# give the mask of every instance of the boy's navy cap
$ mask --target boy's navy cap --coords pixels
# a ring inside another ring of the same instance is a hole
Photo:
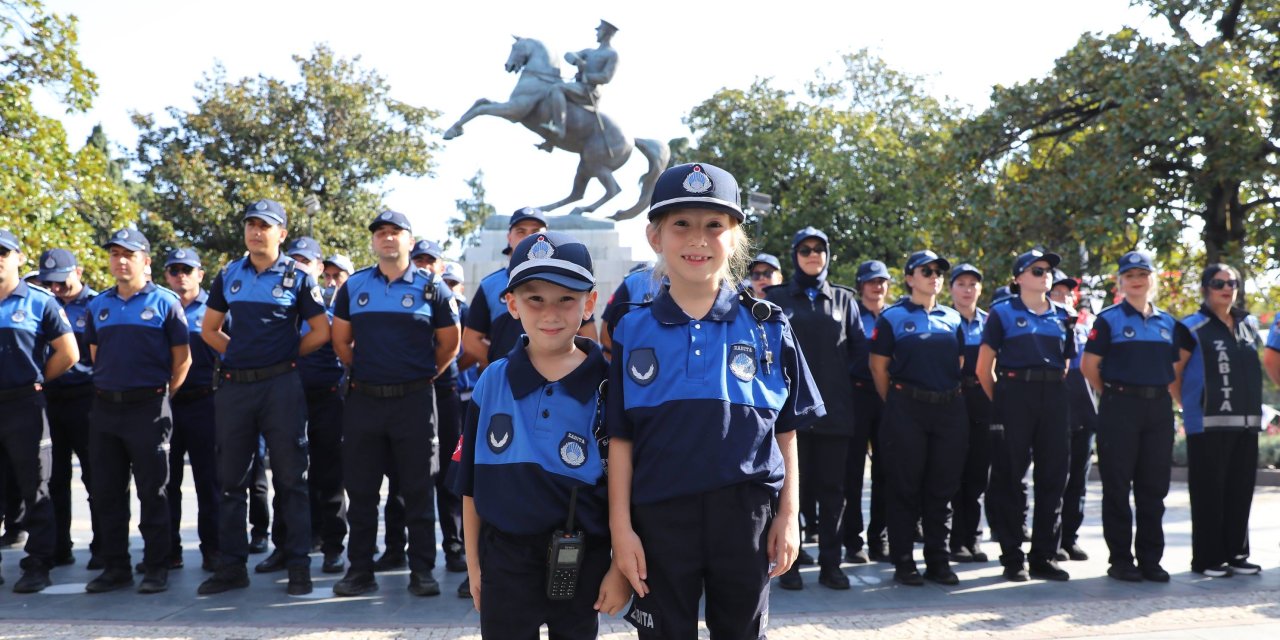
[[[46,251],[40,256],[39,267],[39,277],[41,281],[52,282],[65,282],[69,274],[74,271],[77,264],[76,257],[67,249],[51,249]]]
[[[1078,287],[1079,283],[1076,279],[1069,277],[1066,273],[1059,269],[1054,269],[1053,274],[1053,281],[1051,286],[1066,285],[1073,290]]]
[[[1056,268],[1061,261],[1061,256],[1051,252],[1045,252],[1038,249],[1034,249],[1018,256],[1015,260],[1012,271],[1012,274],[1015,278],[1037,261],[1046,261],[1049,265],[1050,269]]]
[[[509,280],[504,294],[511,291],[523,283],[532,280],[544,280],[574,291],[590,291],[595,285],[592,262],[588,249],[582,242],[565,233],[547,231],[525,237],[514,249],[508,267]]]
[[[21,251],[20,245],[16,236],[7,229],[0,229],[0,245],[12,251]]]
[[[767,264],[776,270],[781,271],[781,266],[777,257],[767,253],[761,253],[756,255],[752,261],[748,266],[748,270],[754,267],[755,264],[760,263]]]
[[[445,265],[441,278],[446,282],[465,283],[464,277],[465,273],[463,267],[460,263],[452,261],[447,261]]]
[[[386,210],[376,216],[368,226],[369,231],[374,231],[380,226],[386,224],[390,224],[404,230],[412,232],[412,226],[405,214],[390,210]]]
[[[288,244],[285,254],[292,257],[293,256],[300,255],[312,261],[320,260],[323,256],[319,244],[314,238],[303,236],[294,240]]]
[[[704,208],[722,211],[732,216],[740,223],[746,219],[739,202],[739,189],[737,181],[729,172],[706,163],[689,163],[666,169],[657,179],[647,218],[651,221],[670,211],[687,208]]]
[[[509,229],[526,220],[534,220],[540,223],[543,227],[547,227],[546,214],[540,209],[533,207],[522,207],[514,212],[510,217],[509,224]]]
[[[1118,273],[1123,273],[1128,270],[1138,268],[1154,272],[1153,257],[1150,253],[1143,251],[1131,251],[1124,254],[1120,259],[1118,263]]]
[[[877,260],[870,260],[861,263],[858,267],[856,275],[856,281],[859,286],[871,280],[881,278],[888,280],[892,279],[889,271],[884,262]]]
[[[416,242],[411,253],[411,258],[415,258],[421,255],[428,255],[437,259],[443,259],[443,250],[436,242],[424,239]]]
[[[829,244],[827,235],[822,231],[811,226],[807,226],[795,233],[793,237],[792,246],[793,251],[800,243],[809,238],[817,238],[821,240],[825,246]]]
[[[907,260],[905,269],[908,273],[912,272],[917,268],[930,263],[938,263],[943,270],[948,270],[952,267],[948,261],[940,257],[934,252],[930,250],[923,250],[912,253]]]
[[[960,275],[969,274],[975,276],[980,283],[983,279],[983,275],[979,269],[970,263],[962,263],[957,265],[951,270],[949,282],[953,283]]]
[[[287,218],[283,205],[273,200],[263,199],[250,204],[244,211],[243,216],[243,220],[254,218],[260,219],[270,224],[280,226],[286,226]]]
[[[110,239],[101,245],[103,249],[109,249],[112,245],[119,246],[130,251],[145,251],[150,252],[150,242],[141,232],[135,229],[127,228],[116,231],[110,238]]]
[[[189,266],[193,268],[201,268],[202,266],[200,259],[196,251],[190,248],[178,248],[168,252],[164,265],[166,268],[171,265],[178,264]]]
[[[326,265],[332,265],[349,274],[354,273],[354,267],[352,262],[347,256],[340,254],[334,254],[324,259],[323,264]]]

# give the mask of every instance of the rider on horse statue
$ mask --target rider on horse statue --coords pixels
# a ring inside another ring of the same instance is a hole
[[[618,61],[618,54],[610,43],[618,27],[602,19],[596,30],[598,47],[594,49],[585,49],[575,52],[569,52],[564,55],[565,61],[578,67],[574,81],[552,84],[547,97],[550,107],[550,120],[543,125],[546,140],[539,148],[549,152],[554,148],[554,139],[563,135],[568,100],[596,113],[599,96],[598,86],[608,83],[614,76]]]

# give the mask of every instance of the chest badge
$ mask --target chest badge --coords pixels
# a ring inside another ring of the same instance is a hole
[[[233,294],[238,294],[242,287],[241,281],[237,280],[231,283],[230,288],[230,292]]]
[[[413,294],[404,294],[401,303],[402,307],[406,308],[410,308],[414,305]]]
[[[272,288],[272,296],[276,298],[284,298],[284,288],[278,285]]]
[[[104,308],[100,312],[97,319],[101,322],[106,321],[110,314],[109,309]]]
[[[1028,320],[1024,317],[1018,317],[1015,321],[1016,326],[1020,328],[1025,328],[1028,324]]]
[[[361,292],[357,297],[357,305],[362,307],[367,305],[369,301],[369,294],[366,292]]]
[[[24,310],[18,309],[13,312],[11,316],[11,321],[15,323],[23,323],[26,319],[26,314]]]
[[[1161,337],[1166,340],[1171,340],[1171,332],[1167,329],[1161,329],[1160,332]]]
[[[1122,331],[1124,337],[1128,338],[1132,338],[1136,337],[1136,330],[1132,327],[1125,326]]]
[[[757,371],[756,356],[756,351],[754,346],[750,344],[738,343],[730,346],[728,354],[728,367],[735,377],[745,382],[750,382],[754,377]]]
[[[141,319],[144,321],[149,321],[153,319],[156,315],[156,310],[152,308],[148,307],[149,308],[144,308],[140,315]]]
[[[496,454],[501,454],[510,447],[513,437],[512,419],[510,415],[506,414],[495,414],[491,417],[488,429],[487,444],[492,452]]]
[[[567,432],[561,441],[559,447],[559,454],[562,462],[571,468],[581,468],[587,459],[587,450],[585,438],[575,433]]]
[[[642,348],[631,351],[628,357],[627,374],[635,383],[641,386],[646,386],[652,383],[656,379],[659,368],[658,360],[653,348]]]
[[[86,320],[84,316],[80,316],[75,323],[76,327],[81,328],[86,327]]]

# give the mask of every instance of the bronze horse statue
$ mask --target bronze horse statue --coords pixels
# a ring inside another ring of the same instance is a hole
[[[573,208],[571,216],[593,212],[622,191],[612,174],[627,161],[634,147],[648,160],[648,169],[641,180],[642,193],[635,205],[612,215],[613,220],[627,220],[647,209],[657,179],[671,159],[667,143],[655,139],[630,138],[606,115],[582,105],[569,103],[562,136],[544,126],[550,121],[550,108],[546,97],[551,85],[563,82],[558,61],[552,58],[543,44],[535,39],[513,36],[515,40],[505,67],[508,72],[520,72],[520,76],[507,102],[496,103],[482,97],[455,123],[443,135],[447,141],[463,134],[462,125],[481,115],[497,116],[522,125],[547,140],[540,148],[549,150],[553,147],[579,154],[580,158],[570,195],[564,199],[539,208],[548,211],[582,200],[589,181],[594,178],[605,188],[605,195],[590,205]]]

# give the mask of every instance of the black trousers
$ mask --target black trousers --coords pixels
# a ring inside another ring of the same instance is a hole
[[[1049,561],[1054,559],[1061,543],[1060,519],[1062,499],[1067,477],[1070,441],[1068,423],[1066,386],[1061,382],[1030,382],[1002,379],[996,383],[993,421],[1002,424],[1004,436],[992,453],[993,478],[987,499],[999,505],[991,510],[998,516],[993,523],[1001,546],[1003,564],[1020,566],[1026,559],[1022,550],[1024,514],[1026,497],[1021,482],[1033,460],[1034,504],[1030,557],[1032,561]]]
[[[435,480],[436,512],[442,535],[441,545],[447,558],[463,554],[461,498],[452,492],[449,469],[452,465],[452,453],[461,431],[462,408],[455,384],[436,385],[436,402],[438,422],[438,442],[442,444],[437,451],[438,471]],[[397,475],[389,475],[388,499],[384,508],[385,543],[387,550],[403,552],[406,546],[404,511],[404,502],[400,492],[400,483]]]
[[[168,396],[120,404],[95,399],[90,415],[90,449],[93,462],[92,489],[99,509],[97,538],[100,543],[100,555],[106,569],[133,570],[128,546],[130,513],[129,482],[132,475],[140,510],[139,528],[144,542],[143,563],[149,569],[167,567],[170,555],[171,537],[167,486],[169,475],[169,444],[173,426]]]
[[[644,598],[634,598],[625,619],[638,629],[638,637],[682,640],[698,638],[699,601],[705,592],[705,619],[712,638],[764,638],[769,599],[767,539],[776,500],[770,487],[753,483],[741,483],[715,490],[632,507],[633,526],[644,547],[650,593]]]
[[[953,552],[958,552],[963,548],[971,551],[977,548],[981,537],[982,498],[987,489],[990,466],[990,423],[991,401],[980,386],[973,386],[965,389],[963,394],[968,428],[968,446],[959,487],[951,501],[952,517],[949,548]]]
[[[271,509],[270,488],[265,461],[266,449],[265,439],[259,436],[257,448],[254,454],[251,471],[251,479],[249,489],[248,519],[250,526],[251,535],[258,537],[267,537],[271,528]]]
[[[22,498],[23,525],[28,534],[25,550],[28,555],[23,568],[32,563],[45,569],[52,568],[55,543],[55,519],[48,486],[51,466],[51,444],[45,410],[45,399],[39,393],[27,397],[0,402],[0,464],[12,472],[13,488]]]
[[[411,571],[430,571],[435,565],[434,481],[436,453],[434,388],[430,387],[397,398],[374,398],[353,392],[348,398],[343,427],[343,452],[344,478],[349,499],[348,517],[350,528],[348,555],[352,571],[372,571],[378,524],[378,507],[383,476],[391,472],[397,474],[405,510],[405,523],[408,533],[408,558]]]
[[[337,386],[305,389],[307,408],[307,429],[309,444],[308,489],[310,500],[310,518],[312,535],[320,535],[322,552],[326,554],[339,554],[345,549],[344,542],[347,532],[346,508],[343,484],[342,453],[342,431],[345,403]],[[286,520],[277,517],[272,528],[272,540],[278,548],[288,539]],[[278,512],[280,505],[278,493],[272,505]]]
[[[1166,392],[1153,400],[1105,391],[1099,409],[1098,450],[1103,489],[1102,519],[1104,536],[1109,550],[1109,562],[1113,565],[1130,565],[1136,559],[1139,566],[1156,566],[1162,558],[1165,544],[1162,523],[1165,499],[1169,491],[1174,433],[1172,403]],[[1129,508],[1131,491],[1136,512]],[[1136,537],[1134,528],[1136,514]]]
[[[1063,497],[1061,546],[1065,549],[1077,543],[1079,529],[1083,522],[1088,478],[1092,464],[1094,440],[1097,428],[1097,413],[1082,375],[1078,369],[1070,369],[1066,379],[1068,395],[1070,438],[1070,455],[1068,477]]]
[[[844,485],[846,478],[846,460],[849,449],[847,437],[802,433],[797,435],[801,490],[806,487],[815,500],[818,509],[819,565],[823,567],[839,567],[842,559],[843,544],[840,533],[845,511]],[[794,564],[791,570],[799,572],[799,564]]]
[[[481,569],[481,634],[483,638],[519,640],[537,640],[541,625],[547,625],[550,640],[594,640],[598,635],[598,613],[593,609],[601,583],[611,564],[609,539],[605,537],[587,539],[574,599],[554,602],[546,597],[549,533],[541,536],[510,536],[486,524],[480,531],[479,558]]]
[[[1257,471],[1258,453],[1258,431],[1238,429],[1211,429],[1187,437],[1188,483],[1192,517],[1192,569],[1197,571],[1235,560],[1246,560],[1250,554],[1248,527]]]
[[[869,453],[871,469],[871,485],[869,505],[869,518],[866,522],[866,540],[882,544],[886,541],[885,507],[887,488],[883,461],[880,454],[879,435],[883,412],[883,402],[876,392],[872,383],[868,381],[855,380],[853,384],[854,418],[854,436],[850,439],[846,463],[845,495],[847,503],[844,514],[842,539],[845,546],[849,551],[858,551],[864,547],[864,522],[862,504],[864,475]]]
[[[56,540],[55,555],[59,557],[70,555],[73,546],[70,533],[72,521],[72,454],[79,459],[82,481],[87,494],[92,528],[96,532],[97,511],[94,507],[91,485],[92,463],[89,448],[90,433],[89,416],[94,397],[92,383],[74,387],[45,388],[45,393],[48,403],[47,413],[52,441],[52,470],[49,482],[49,488],[54,509]],[[97,553],[96,541],[89,544],[90,552]]]
[[[959,395],[944,404],[930,404],[910,399],[901,392],[891,388],[887,401],[880,436],[882,452],[886,461],[889,492],[887,513],[890,554],[895,565],[914,564],[913,551],[916,522],[922,522],[924,537],[924,558],[928,567],[949,564],[948,540],[949,503],[963,474],[968,436],[963,400]]]
[[[214,397],[210,395],[188,400],[180,392],[178,398],[170,401],[173,417],[173,433],[170,440],[169,475],[167,490],[170,518],[171,553],[176,556],[181,554],[182,485],[185,473],[184,459],[190,459],[192,478],[197,500],[197,532],[202,555],[215,558],[218,551],[219,503],[219,485],[217,477],[215,406]]]

